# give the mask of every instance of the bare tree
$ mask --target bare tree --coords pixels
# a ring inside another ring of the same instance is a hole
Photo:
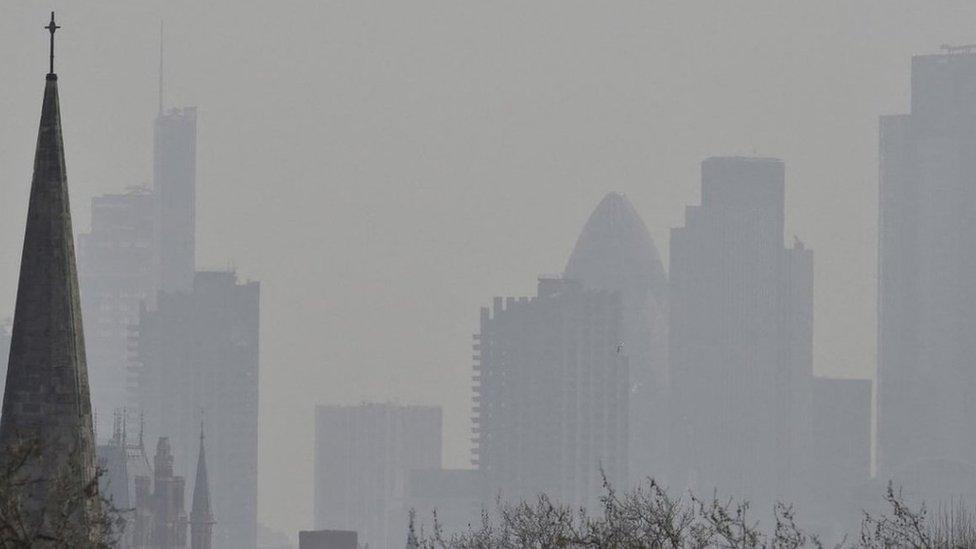
[[[98,469],[91,479],[80,482],[86,475],[80,469],[79,460],[68,459],[51,478],[38,477],[31,466],[43,457],[41,444],[31,438],[19,442],[6,450],[0,464],[0,548],[84,548],[98,549],[115,547],[118,535],[124,527],[123,514],[99,494],[98,480],[105,471]],[[36,501],[38,492],[47,496],[40,502]],[[43,484],[47,485],[42,492],[38,490]]]

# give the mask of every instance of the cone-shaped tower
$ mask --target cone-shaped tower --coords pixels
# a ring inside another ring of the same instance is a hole
[[[564,272],[564,277],[578,280],[590,288],[620,292],[624,307],[622,353],[628,355],[631,373],[629,465],[628,469],[634,480],[650,476],[661,477],[666,470],[666,437],[667,353],[667,279],[655,244],[639,214],[623,194],[609,192],[591,214],[580,235]]]
[[[191,540],[191,549],[211,549],[213,526],[215,522],[210,501],[210,495],[205,455],[204,436],[202,426],[201,428],[200,443],[195,482],[193,491],[192,506],[190,518]]]
[[[57,494],[49,493],[56,483],[49,480],[67,475],[72,489],[85,490],[94,475],[93,429],[75,257],[59,108],[57,77],[53,72],[53,38],[56,27],[53,14],[48,28],[51,33],[51,71],[47,75],[35,155],[18,289],[0,426],[0,449],[5,452],[23,442],[30,441],[39,445],[40,455],[28,461],[24,473],[41,481],[28,499],[31,512],[36,513]],[[93,504],[95,493],[87,489],[89,504]]]

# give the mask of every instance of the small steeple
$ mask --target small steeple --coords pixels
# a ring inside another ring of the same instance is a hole
[[[211,505],[205,455],[205,439],[203,425],[201,421],[200,438],[200,443],[195,482],[193,490],[192,503],[190,518],[191,540],[191,549],[211,549],[212,539],[212,530],[215,523]]]

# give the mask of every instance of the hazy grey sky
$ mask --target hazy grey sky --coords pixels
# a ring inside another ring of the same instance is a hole
[[[538,1],[117,2],[106,0],[39,2],[0,0],[0,317],[11,317],[47,53],[47,11],[58,10],[57,62],[76,234],[87,229],[91,196],[150,182],[159,21],[166,23],[166,104],[199,106],[198,267],[236,266],[241,275],[262,281],[260,518],[287,533],[311,526],[313,405],[389,399],[444,405],[446,464],[467,467],[472,340],[479,307],[495,295],[532,294],[538,273],[560,271],[587,216],[607,190],[626,192],[649,227],[666,262],[669,227],[680,225],[685,205],[698,202],[699,162],[708,155],[753,153],[781,157],[787,164],[787,238],[796,233],[816,252],[815,367],[824,374],[869,376],[874,370],[878,115],[907,110],[911,54],[935,51],[941,43],[976,43],[976,3],[965,1]]]

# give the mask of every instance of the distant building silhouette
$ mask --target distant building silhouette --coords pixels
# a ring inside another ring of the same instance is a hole
[[[976,248],[976,81],[976,53],[964,50],[943,54],[914,56],[911,63],[911,113],[880,118],[880,142],[877,418],[878,476],[885,478],[900,477],[900,470],[913,476],[924,463],[939,467],[956,461],[945,470],[968,471],[976,462],[976,407],[972,396],[976,383]]]
[[[377,549],[397,548],[402,545],[408,522],[407,510],[404,506],[409,472],[415,469],[439,469],[441,465],[442,439],[442,412],[439,407],[370,403],[354,406],[317,406],[315,424],[314,518],[316,528],[352,530],[359,533],[359,541]]]
[[[624,195],[610,192],[603,199],[586,222],[567,264],[564,277],[582,282],[588,288],[620,292],[623,307],[621,344],[630,364],[629,471],[632,482],[651,476],[660,477],[666,474],[668,416],[667,309],[667,279],[655,244],[638,213]]]
[[[101,412],[98,429],[107,431],[112,427],[110,412],[126,407],[129,388],[128,363],[129,330],[138,323],[140,307],[154,305],[157,286],[155,234],[156,204],[154,196],[147,189],[133,189],[126,193],[99,196],[92,199],[91,231],[78,236],[79,279],[86,330],[86,346],[92,390],[92,400],[95,410]]]
[[[360,547],[357,536],[357,532],[353,531],[337,530],[318,530],[314,531],[299,531],[299,549],[357,549]]]
[[[774,158],[707,158],[702,164],[701,205],[686,208],[685,226],[671,230],[670,356],[672,391],[672,483],[676,489],[688,487],[707,495],[717,488],[720,493],[746,497],[762,508],[778,497],[790,501],[806,468],[802,462],[810,444],[810,383],[812,375],[812,253],[797,242],[790,250],[783,246],[785,170],[782,162]]]
[[[191,293],[160,293],[156,311],[144,310],[133,336],[136,356],[133,361],[134,392],[132,399],[145,414],[147,432],[154,436],[168,435],[183,477],[191,475],[193,460],[199,449],[198,428],[202,416],[208,435],[208,453],[217,466],[208,471],[213,511],[220,521],[215,525],[213,545],[219,549],[246,549],[255,547],[257,514],[258,391],[259,361],[259,284],[255,282],[239,283],[233,272],[197,272]]]
[[[596,505],[602,490],[601,467],[613,484],[622,486],[627,478],[628,364],[622,342],[622,308],[619,292],[584,289],[578,281],[541,277],[536,298],[494,298],[493,309],[481,309],[480,333],[475,336],[474,463],[484,473],[489,502],[498,494],[511,502],[545,493],[555,501],[572,505]]]
[[[154,137],[154,192],[157,197],[158,217],[159,288],[165,292],[188,292],[192,291],[195,268],[196,174],[196,155],[197,129],[196,107],[162,110],[156,118]]]
[[[0,455],[8,459],[12,448],[27,440],[35,441],[42,450],[39,455],[28,460],[21,472],[30,480],[37,482],[26,497],[23,521],[24,530],[49,533],[50,521],[55,515],[48,507],[65,496],[58,486],[63,481],[71,494],[87,494],[63,509],[72,515],[69,525],[85,530],[89,528],[89,512],[97,509],[98,501],[87,487],[95,475],[95,448],[80,301],[60,113],[57,76],[54,72],[54,31],[58,28],[51,13],[51,67],[46,79],[35,153],[19,279],[0,424]]]

